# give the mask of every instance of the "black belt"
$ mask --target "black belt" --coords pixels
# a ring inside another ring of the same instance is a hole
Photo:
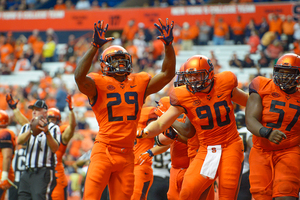
[[[31,172],[35,172],[36,174],[39,170],[46,169],[50,169],[54,170],[54,168],[50,167],[39,167],[35,168],[26,168],[26,171]]]

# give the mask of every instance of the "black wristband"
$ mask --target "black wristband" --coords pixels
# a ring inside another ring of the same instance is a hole
[[[262,138],[263,137],[268,139],[273,129],[271,128],[262,127],[259,131],[259,132]]]
[[[147,149],[147,153],[152,157],[154,156],[153,152],[149,149],[148,151]]]
[[[157,146],[165,146],[160,142],[159,137],[159,135],[158,135],[154,137],[155,143],[156,141]]]

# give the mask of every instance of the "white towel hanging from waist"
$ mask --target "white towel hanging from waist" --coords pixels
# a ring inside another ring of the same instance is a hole
[[[221,145],[216,145],[212,146],[208,146],[207,149],[207,154],[206,156],[200,172],[201,175],[206,178],[208,177],[210,179],[214,179],[216,175],[216,173],[218,169],[219,164],[222,152],[222,148]]]

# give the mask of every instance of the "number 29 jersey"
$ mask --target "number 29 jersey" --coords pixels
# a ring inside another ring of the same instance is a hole
[[[99,131],[95,140],[112,146],[124,148],[132,148],[135,141],[138,122],[140,115],[141,109],[144,103],[146,89],[151,78],[151,76],[144,72],[138,73],[130,74],[125,81],[121,82],[118,81],[112,77],[96,73],[90,73],[88,76],[94,80],[97,90],[97,95],[94,103],[91,105],[96,117],[99,127]]]
[[[277,129],[285,133],[287,137],[287,139],[282,140],[280,144],[276,144],[271,142],[267,139],[262,137],[258,137],[253,134],[253,146],[257,148],[263,149],[267,151],[284,149],[285,148],[289,148],[300,144],[300,136],[299,132],[300,128],[299,118],[300,112],[300,92],[298,91],[292,94],[288,94],[283,91],[277,86],[275,84],[272,79],[267,78],[259,76],[253,79],[249,87],[249,93],[255,93],[259,94],[262,100],[262,104],[263,106],[261,122],[263,126],[270,128]]]
[[[214,82],[212,88],[208,93],[198,92],[193,94],[186,89],[186,86],[182,86],[174,88],[170,95],[170,101],[173,106],[180,106],[184,108],[187,116],[195,128],[198,135],[198,138],[201,145],[219,145],[228,144],[235,141],[241,140],[238,133],[235,121],[233,105],[231,99],[232,90],[237,86],[237,78],[232,72],[227,71],[214,75]]]

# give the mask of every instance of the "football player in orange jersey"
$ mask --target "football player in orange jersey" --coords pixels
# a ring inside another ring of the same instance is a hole
[[[87,96],[94,112],[99,125],[99,131],[96,137],[91,156],[91,160],[87,174],[83,199],[88,200],[99,200],[102,192],[107,184],[109,185],[110,200],[130,200],[133,193],[134,183],[134,160],[133,147],[136,135],[138,122],[142,106],[147,96],[160,90],[171,81],[175,74],[175,54],[172,43],[173,39],[173,26],[174,22],[169,23],[168,18],[165,25],[159,18],[160,25],[154,24],[162,34],[156,38],[163,42],[165,47],[165,55],[162,67],[161,72],[152,78],[150,75],[144,72],[132,74],[132,61],[131,56],[122,46],[111,46],[105,49],[101,55],[100,62],[102,73],[93,73],[87,74],[90,69],[92,61],[99,48],[114,38],[104,38],[108,25],[104,26],[104,22],[100,21],[94,25],[94,31],[92,45],[80,61],[75,71],[75,80],[80,91]]]
[[[246,122],[247,128],[253,133],[253,146],[250,152],[249,162],[250,164],[250,191],[255,200],[298,200],[300,180],[300,136],[299,132],[300,128],[299,118],[300,112],[300,93],[297,89],[300,78],[300,58],[298,55],[289,53],[280,57],[274,67],[273,75],[273,79],[257,76],[251,83],[249,87],[250,96],[246,108]]]
[[[68,181],[64,171],[64,167],[62,162],[62,158],[66,150],[68,143],[72,137],[73,137],[76,126],[76,122],[75,115],[73,111],[72,100],[71,95],[68,95],[66,101],[68,102],[69,114],[69,124],[65,124],[60,126],[60,130],[62,134],[61,137],[61,142],[58,151],[56,151],[57,163],[55,169],[56,172],[55,175],[57,179],[57,183],[51,195],[52,199],[53,200],[67,200],[68,194],[67,196],[67,191]],[[47,111],[47,117],[48,121],[58,125],[60,125],[61,120],[61,116],[60,111],[56,108],[49,108]]]
[[[173,122],[183,113],[185,113],[195,128],[201,145],[196,156],[186,172],[184,178],[182,188],[180,195],[180,200],[191,199],[198,199],[205,190],[213,183],[217,176],[219,176],[219,200],[236,199],[238,191],[243,159],[243,144],[236,127],[232,102],[233,101],[241,105],[245,106],[249,95],[237,88],[237,77],[231,72],[227,71],[214,75],[214,67],[209,59],[202,55],[194,55],[185,62],[183,72],[178,72],[178,74],[182,74],[185,85],[175,88],[170,94],[170,101],[172,106],[157,120],[149,124],[143,131],[143,137],[153,137],[172,125]],[[187,134],[186,137],[191,138],[194,134]]]
[[[154,143],[154,138],[146,138],[144,139],[138,139],[136,140],[136,144],[134,146],[135,163],[134,168],[134,191],[131,200],[146,200],[147,198],[148,193],[153,181],[153,170],[151,166],[152,164],[152,159],[150,159],[146,161],[142,164],[138,163],[138,159],[140,155],[149,149],[153,147]],[[155,107],[143,107],[141,110],[140,118],[138,122],[138,130],[141,130],[146,127],[148,123],[157,119],[157,115],[154,113]]]
[[[16,145],[15,138],[15,134],[10,130],[6,128],[9,124],[9,119],[8,115],[4,110],[0,110],[0,150],[1,148],[0,157],[0,168],[1,172],[0,189],[0,200],[4,200],[5,196],[6,190],[13,185],[14,186],[15,186],[12,181],[14,181],[14,172],[12,166],[12,162],[15,146]]]

